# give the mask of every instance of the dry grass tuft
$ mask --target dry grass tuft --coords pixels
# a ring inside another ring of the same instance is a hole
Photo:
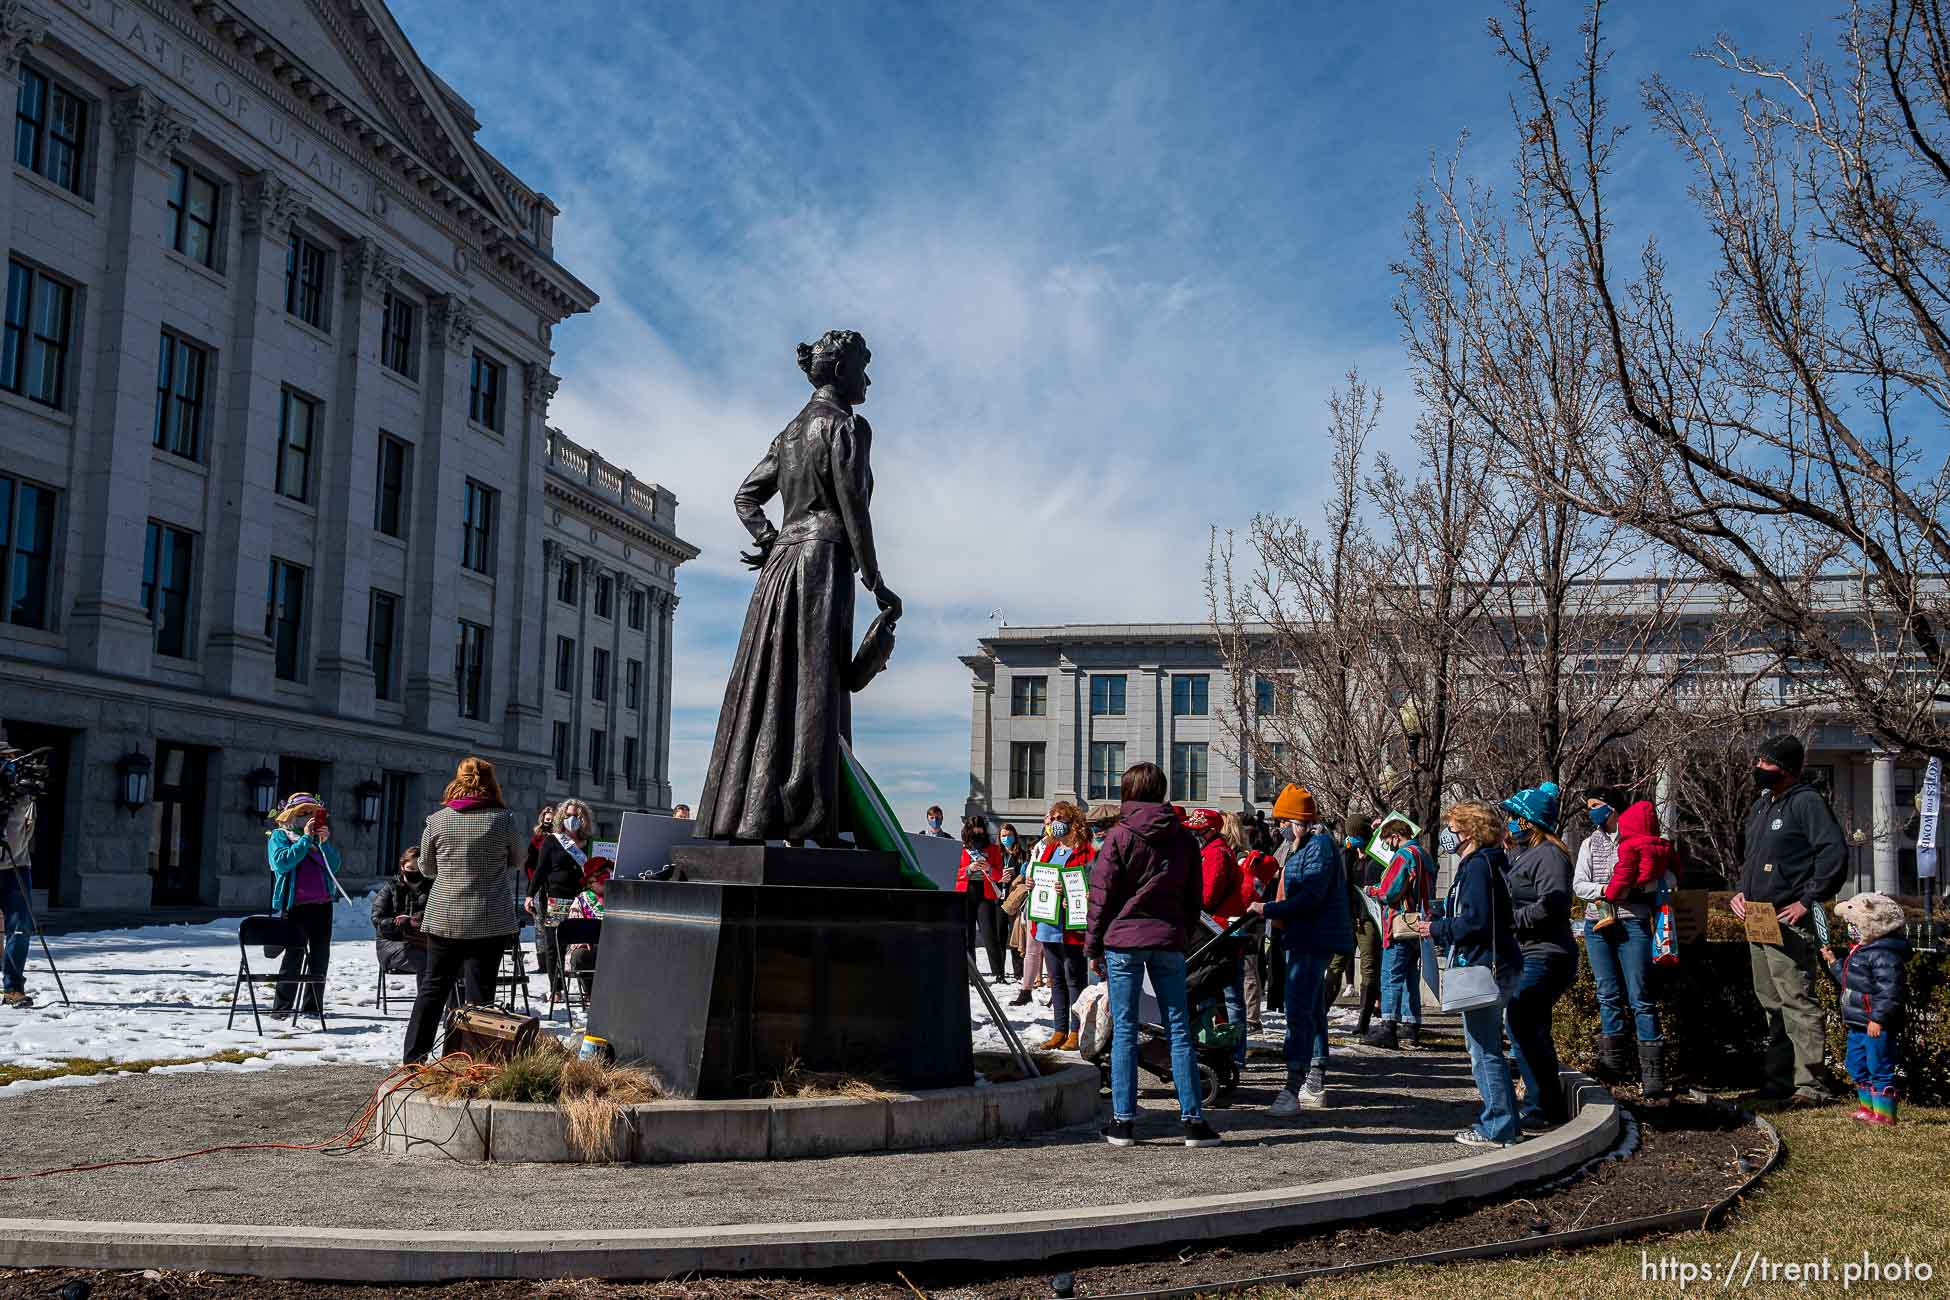
[[[437,1063],[427,1071],[424,1094],[443,1100],[488,1100],[555,1105],[565,1116],[567,1141],[579,1160],[590,1163],[608,1163],[618,1159],[616,1119],[624,1106],[656,1100],[668,1095],[660,1080],[645,1070],[576,1057],[558,1040],[545,1036],[523,1052],[502,1063]]]
[[[856,1076],[839,1073],[807,1070],[799,1059],[793,1058],[775,1077],[764,1094],[776,1099],[824,1099],[841,1098],[862,1101],[883,1101],[902,1095],[887,1087],[888,1082],[883,1076]]]

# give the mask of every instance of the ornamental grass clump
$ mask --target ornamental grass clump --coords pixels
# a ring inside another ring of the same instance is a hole
[[[618,1149],[619,1118],[625,1106],[657,1100],[668,1094],[656,1075],[641,1069],[579,1058],[555,1038],[544,1038],[503,1062],[433,1063],[422,1090],[427,1095],[442,1100],[474,1100],[553,1105],[564,1115],[567,1144],[578,1160],[589,1163],[612,1163],[625,1153]]]

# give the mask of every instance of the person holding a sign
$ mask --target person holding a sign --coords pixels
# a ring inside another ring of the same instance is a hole
[[[1102,1133],[1111,1146],[1132,1146],[1137,1112],[1136,1052],[1140,998],[1147,978],[1155,994],[1169,1036],[1173,1079],[1179,1103],[1184,1143],[1189,1147],[1219,1146],[1221,1139],[1205,1120],[1186,984],[1186,950],[1197,927],[1203,888],[1199,846],[1166,802],[1167,777],[1156,764],[1145,762],[1130,767],[1121,777],[1121,813],[1090,873],[1087,950],[1092,967],[1107,980],[1112,1021],[1111,1072],[1112,1120]]]
[[[1301,1108],[1321,1108],[1327,1104],[1325,1084],[1328,1048],[1324,987],[1326,972],[1334,955],[1352,953],[1354,942],[1345,873],[1336,839],[1327,829],[1313,794],[1301,787],[1289,784],[1273,805],[1275,820],[1295,827],[1295,847],[1285,860],[1275,900],[1252,904],[1252,910],[1280,926],[1286,958],[1285,1006],[1288,1024],[1284,1048],[1288,1084],[1276,1097],[1268,1113],[1281,1118],[1297,1115]]]
[[[1826,926],[1811,915],[1838,892],[1846,865],[1848,847],[1826,798],[1801,779],[1804,755],[1801,741],[1790,735],[1768,737],[1759,745],[1752,776],[1759,793],[1744,826],[1744,854],[1738,890],[1729,901],[1730,910],[1747,924],[1753,990],[1767,1018],[1769,1034],[1763,1086],[1752,1095],[1753,1100],[1821,1104],[1835,1100],[1819,1075],[1823,1060],[1825,1026],[1812,987],[1819,957],[1816,930]]]
[[[1052,988],[1052,1036],[1042,1044],[1043,1050],[1075,1050],[1078,1041],[1071,1015],[1072,1005],[1088,983],[1083,949],[1089,898],[1089,869],[1093,854],[1083,813],[1069,801],[1057,801],[1049,811],[1042,840],[1032,849],[1029,866],[1031,886],[1027,910]]]
[[[1400,814],[1391,814],[1382,821],[1374,840],[1389,857],[1379,881],[1365,892],[1380,905],[1381,982],[1380,997],[1381,1024],[1366,1036],[1367,1045],[1393,1050],[1402,1046],[1418,1047],[1421,1000],[1419,972],[1421,944],[1413,929],[1414,923],[1427,916],[1436,873],[1434,865],[1423,846],[1414,839],[1415,826]]]
[[[548,974],[551,1004],[562,995],[564,983],[563,961],[556,942],[556,929],[549,922],[552,901],[558,917],[584,889],[584,873],[591,860],[590,838],[595,824],[589,807],[580,800],[568,799],[556,807],[550,832],[544,836],[536,855],[536,866],[524,907],[529,915],[536,917],[536,957]]]

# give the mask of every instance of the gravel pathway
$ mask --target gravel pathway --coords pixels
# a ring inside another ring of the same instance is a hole
[[[1091,1127],[956,1150],[888,1153],[789,1162],[603,1167],[462,1164],[433,1157],[276,1151],[221,1153],[170,1163],[0,1183],[0,1216],[418,1229],[586,1230],[598,1225],[657,1227],[941,1215],[1062,1208],[1309,1183],[1455,1159],[1466,1153],[1450,1140],[1477,1109],[1466,1057],[1454,1052],[1386,1053],[1337,1046],[1327,1110],[1280,1122],[1264,1113],[1281,1078],[1277,1061],[1254,1061],[1230,1105],[1211,1114],[1228,1143],[1220,1149],[1189,1150],[1180,1145],[1170,1092],[1147,1079],[1139,1148],[1110,1149]],[[322,1142],[357,1113],[383,1072],[367,1067],[317,1066],[254,1072],[133,1076],[83,1088],[52,1088],[0,1099],[0,1130],[8,1134],[0,1172],[19,1173],[79,1163],[175,1153],[223,1142]]]

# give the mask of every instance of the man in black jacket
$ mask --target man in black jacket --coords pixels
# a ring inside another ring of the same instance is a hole
[[[1753,1097],[1815,1105],[1834,1100],[1819,1075],[1824,1049],[1824,1023],[1813,989],[1820,945],[1810,924],[1813,912],[1839,891],[1846,864],[1846,845],[1840,828],[1823,795],[1801,780],[1804,748],[1792,735],[1763,740],[1757,754],[1753,777],[1761,792],[1745,822],[1743,864],[1737,891],[1729,901],[1735,916],[1745,919],[1749,902],[1772,904],[1780,921],[1781,944],[1750,943],[1750,962],[1755,994],[1767,1017],[1769,1032],[1764,1085]]]
[[[419,929],[432,887],[419,872],[415,847],[406,849],[400,860],[398,873],[374,894],[371,906],[378,959],[382,971],[389,974],[414,973],[416,982],[425,975],[428,949]]]

